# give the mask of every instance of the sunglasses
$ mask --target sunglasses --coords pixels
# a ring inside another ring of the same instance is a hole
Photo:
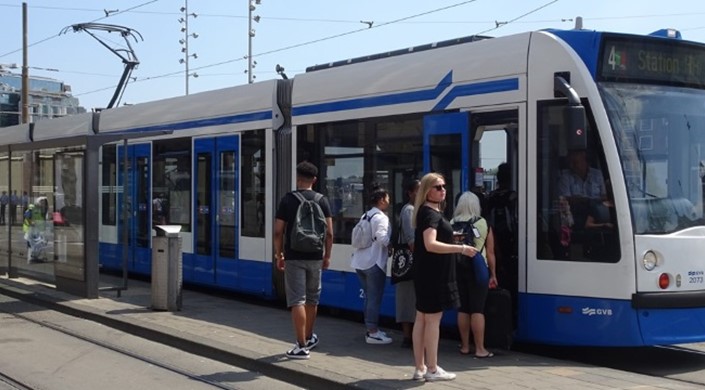
[[[433,186],[437,191],[441,191],[446,189],[446,185],[444,184],[440,184],[442,185],[437,185]]]

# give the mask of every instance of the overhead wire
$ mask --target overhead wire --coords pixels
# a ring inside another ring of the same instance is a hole
[[[412,15],[379,24],[325,37],[310,41],[292,45],[251,56],[256,57],[266,55],[325,41],[381,27],[418,17],[442,11],[475,2],[476,0],[468,0]],[[143,77],[138,78],[134,83],[163,78],[183,74],[183,70],[177,71],[155,76]],[[198,67],[189,69],[193,71],[201,70],[244,60],[246,58],[241,58],[232,59]],[[106,87],[91,91],[78,94],[73,95],[78,96],[90,94],[103,91],[115,87]]]
[[[397,19],[337,34],[272,50],[259,53],[252,56],[253,58],[293,49],[369,30],[398,23],[446,23],[465,24],[496,23],[495,27],[480,31],[476,35],[484,34],[514,23],[537,23],[556,22],[557,20],[520,21],[520,20],[545,8],[560,0],[553,0],[505,22],[485,21],[409,21],[412,19],[471,3],[478,0],[469,0],[447,6]],[[670,16],[686,16],[698,15],[698,13],[677,13],[666,15],[641,15],[597,17],[583,17],[584,20],[616,20]],[[277,20],[329,22],[336,23],[359,23],[359,21],[352,21],[336,19],[285,18],[275,17],[267,17],[267,19]],[[202,70],[244,60],[245,57],[227,60],[194,68],[190,70]],[[160,75],[138,78],[135,82],[146,81],[175,76],[183,74],[183,70],[172,72]],[[218,14],[199,14],[199,16],[242,18],[248,18],[244,16]],[[127,12],[159,14],[178,14],[155,11],[135,11],[128,9],[119,13]],[[90,94],[113,88],[113,86],[77,94],[75,96]],[[154,0],[132,8],[133,9],[159,0]],[[705,27],[696,27],[684,30],[697,30]],[[571,19],[560,19],[562,23]]]
[[[584,20],[621,20],[647,18],[657,18],[705,15],[705,12],[690,12],[688,13],[654,14],[640,15],[612,16],[600,16],[594,17],[582,15]],[[321,22],[332,23],[359,24],[359,20],[345,19],[309,18],[279,17],[268,16],[262,16],[262,19],[303,22]],[[457,20],[453,21],[445,20],[438,20],[434,21],[410,21],[406,23],[423,24],[471,24],[494,23],[494,20]],[[67,7],[29,5],[30,9],[42,9],[66,11],[104,12],[104,9]],[[154,11],[136,10],[132,9],[123,11],[138,14],[171,15],[182,15],[178,12]],[[199,17],[231,18],[242,19],[248,19],[247,15],[217,14],[199,13]],[[522,21],[518,23],[539,23],[554,22],[557,20],[549,19],[537,20]],[[21,5],[13,4],[0,3],[0,7],[12,7],[19,8]],[[111,15],[116,15],[119,13],[115,13]]]
[[[493,31],[515,22],[516,21],[541,10],[559,1],[560,0],[552,0],[547,3],[528,12],[518,16],[505,22],[497,22],[496,27],[485,30],[479,32],[474,35],[481,35],[491,31]]]
[[[93,20],[87,23],[94,23],[98,21],[124,13],[133,11],[134,10],[159,1],[160,0],[151,0],[146,2],[145,2],[118,12],[112,13],[108,16],[104,16]],[[61,34],[57,33],[56,35],[53,35],[30,44],[26,47],[32,47],[58,37]],[[4,57],[8,55],[16,53],[23,50],[23,48],[21,48],[2,54],[0,54],[0,58]]]

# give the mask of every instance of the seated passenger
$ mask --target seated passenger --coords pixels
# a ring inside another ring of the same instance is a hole
[[[602,173],[600,170],[588,166],[586,150],[571,150],[569,154],[569,169],[562,170],[559,177],[558,190],[558,195],[566,198],[569,200],[575,223],[576,228],[581,228],[584,226],[588,210],[590,204],[589,200],[600,200],[604,198],[605,194],[605,185]]]
[[[606,197],[602,200],[592,200],[585,223],[586,237],[584,248],[585,255],[593,259],[600,260],[616,260],[619,258],[618,235],[616,227],[616,217],[615,206],[611,187],[608,180],[606,187]]]
[[[605,194],[605,185],[602,173],[600,170],[590,167],[587,161],[587,154],[585,150],[572,150],[569,154],[569,169],[562,170],[559,179],[559,195],[569,197],[580,197],[598,199],[602,198]]]

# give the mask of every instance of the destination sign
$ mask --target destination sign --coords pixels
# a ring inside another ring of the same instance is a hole
[[[705,88],[705,46],[698,45],[677,40],[671,40],[639,39],[607,36],[603,43],[599,74],[602,81],[637,82],[676,85],[700,88]]]

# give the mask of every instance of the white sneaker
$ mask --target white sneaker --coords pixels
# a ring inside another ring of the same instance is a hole
[[[381,331],[376,331],[378,332],[372,334],[368,333],[366,333],[366,343],[369,344],[389,344],[393,342],[394,341],[383,332]]]
[[[426,378],[424,378],[427,372],[427,368],[428,367],[424,366],[423,370],[415,369],[415,371],[412,377],[412,380],[417,381],[422,381]]]
[[[424,376],[425,380],[430,382],[435,381],[447,381],[452,380],[456,378],[456,374],[447,372],[439,366],[437,366],[436,372],[427,371]]]

